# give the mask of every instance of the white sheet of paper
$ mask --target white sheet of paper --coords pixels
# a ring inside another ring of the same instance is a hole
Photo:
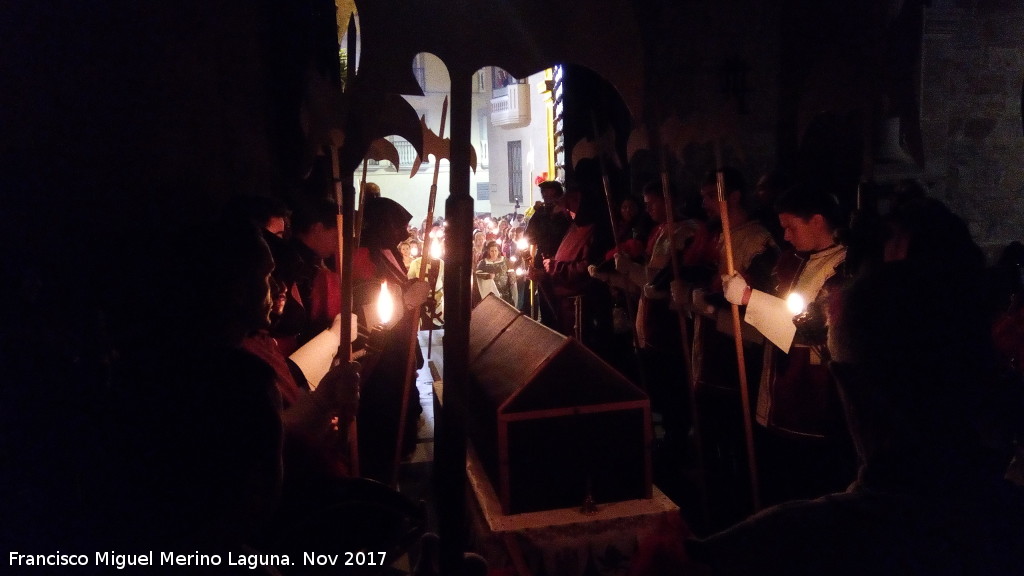
[[[500,297],[500,295],[493,279],[482,279],[477,276],[477,285],[481,298],[483,298],[492,293]]]
[[[785,301],[779,298],[757,290],[753,290],[747,306],[744,321],[755,327],[769,340],[784,352],[788,354],[796,333],[796,327],[793,321],[793,313],[789,310]]]
[[[336,320],[330,329],[323,331],[293,353],[289,357],[300,369],[308,382],[311,389],[315,389],[330,368],[340,345],[340,323]],[[355,327],[356,321],[356,316],[352,314],[353,340],[356,333]]]

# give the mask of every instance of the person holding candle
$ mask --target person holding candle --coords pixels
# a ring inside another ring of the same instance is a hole
[[[527,289],[528,281],[525,277],[528,265],[532,263],[529,251],[529,244],[524,235],[525,227],[520,225],[512,228],[509,233],[509,242],[507,246],[508,251],[505,255],[509,262],[514,277],[513,281],[514,285],[513,294],[516,305],[519,310],[526,314],[530,314],[530,304],[527,297]]]
[[[842,301],[828,307],[830,370],[834,376],[860,463],[855,481],[846,489],[816,499],[788,502],[765,510],[715,535],[686,542],[690,557],[709,566],[714,574],[791,575],[795,574],[904,575],[1019,574],[1024,563],[1024,491],[1003,477],[1008,454],[1007,430],[994,425],[1012,401],[998,382],[985,302],[977,296],[984,291],[982,265],[954,258],[926,261],[912,257],[883,263],[857,277],[843,292]]]
[[[443,236],[436,235],[428,240],[426,251],[412,258],[408,268],[407,276],[411,279],[421,278],[421,267],[427,267],[423,272],[425,279],[432,288],[430,298],[433,301],[423,308],[421,319],[421,329],[428,329],[432,324],[434,328],[442,328],[444,317],[444,261],[442,257]]]
[[[364,364],[358,419],[360,471],[362,476],[385,482],[390,482],[401,411],[402,395],[408,390],[408,400],[403,451],[408,454],[415,446],[417,425],[421,410],[414,385],[408,386],[406,369],[410,353],[415,354],[414,367],[423,367],[423,358],[418,346],[410,350],[407,334],[418,328],[419,314],[415,311],[426,302],[430,289],[426,281],[408,278],[398,250],[399,243],[407,237],[411,214],[394,200],[384,197],[367,198],[360,246],[353,254],[353,309],[359,320],[359,337],[354,347],[359,348],[371,339],[380,341],[379,348],[359,361]],[[395,317],[384,323],[375,310],[384,280],[399,305],[395,305]]]
[[[676,250],[681,276],[713,276],[714,264],[710,255],[715,246],[703,223],[693,219],[673,220],[674,226],[670,235],[667,225],[669,213],[661,183],[653,182],[644,186],[642,195],[646,210],[654,223],[646,248],[643,262],[636,262],[629,254],[619,251],[614,254],[614,271],[603,271],[604,266],[589,266],[588,271],[594,278],[631,294],[636,294],[638,301],[635,320],[636,345],[646,391],[651,397],[652,409],[662,415],[662,425],[666,431],[660,454],[680,453],[685,445],[692,425],[686,388],[681,383],[688,382],[682,355],[682,336],[678,316],[671,308],[669,281],[672,271],[672,252]]]
[[[528,278],[536,283],[541,304],[541,323],[565,335],[575,337],[594,352],[609,359],[614,352],[612,341],[611,295],[607,285],[594,279],[589,273],[589,265],[600,264],[614,241],[608,221],[604,195],[600,193],[600,176],[595,164],[580,163],[576,170],[576,180],[570,183],[559,203],[558,213],[564,212],[571,217],[571,223],[553,255],[543,258],[542,267],[533,267]],[[551,317],[545,317],[545,307],[550,307]],[[542,253],[539,249],[537,259],[541,259]]]
[[[501,254],[499,245],[497,241],[489,241],[485,246],[485,255],[477,265],[475,274],[478,281],[491,280],[502,299],[511,304],[515,304],[512,293],[515,280],[515,272],[509,269],[508,260]]]
[[[755,194],[739,171],[731,166],[707,173],[700,188],[700,195],[716,244],[717,273],[703,281],[693,278],[688,284],[673,282],[672,293],[675,306],[690,305],[688,288],[693,286],[693,367],[699,412],[702,416],[700,436],[705,445],[704,454],[708,455],[707,469],[716,479],[715,486],[728,493],[741,490],[748,477],[741,390],[731,308],[723,296],[719,276],[728,272],[723,222],[729,222],[734,269],[754,288],[769,290],[772,285],[772,272],[779,258],[779,250],[770,232],[754,215],[757,203]],[[763,337],[748,325],[741,333],[751,404],[756,397],[757,379],[762,370]],[[719,172],[723,187],[726,213],[718,199]],[[732,513],[743,513],[747,508],[738,500]],[[725,497],[722,501],[738,499]]]
[[[414,258],[412,254],[412,246],[409,238],[402,241],[399,245],[399,250],[402,257],[402,263],[408,270]]]
[[[782,255],[775,269],[777,288],[774,294],[752,288],[742,275],[725,276],[722,280],[724,295],[730,303],[746,306],[744,321],[759,330],[766,339],[764,361],[757,401],[756,420],[767,434],[759,434],[758,452],[764,501],[769,503],[802,497],[813,497],[842,488],[852,480],[854,472],[854,456],[839,404],[835,384],[827,369],[828,355],[825,345],[828,328],[824,313],[846,279],[845,264],[846,247],[837,241],[836,233],[845,223],[843,211],[834,196],[814,184],[801,184],[784,193],[775,204],[785,240],[793,246],[794,252]]]
[[[563,238],[569,229],[572,219],[563,202],[565,191],[560,181],[543,181],[538,186],[543,201],[535,203],[524,233],[529,245],[533,246],[533,271],[543,272],[544,260],[553,258],[556,254]],[[538,281],[534,281],[534,292],[532,296],[537,305],[540,316],[539,320],[550,328],[557,329],[557,312],[550,301],[540,293]]]
[[[471,261],[474,266],[483,258],[484,252],[484,247],[487,241],[487,234],[481,229],[476,229],[473,231],[472,244],[472,254]]]

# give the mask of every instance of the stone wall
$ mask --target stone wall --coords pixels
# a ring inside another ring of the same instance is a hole
[[[1021,115],[1022,80],[1024,73],[1024,4],[1005,0],[975,1],[934,2],[926,11],[922,65],[923,82],[921,124],[925,149],[926,173],[936,195],[948,203],[952,209],[966,219],[977,242],[994,257],[1008,242],[1024,239],[1024,140]]]

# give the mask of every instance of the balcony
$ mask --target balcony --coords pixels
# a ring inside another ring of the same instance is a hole
[[[409,171],[416,159],[417,153],[412,144],[402,138],[387,135],[386,139],[394,145],[398,153],[400,166],[394,166],[391,161],[385,160],[380,161],[373,159],[367,160],[367,166],[369,170],[381,170],[401,172],[402,170]],[[420,170],[431,165],[431,159],[429,155],[422,162]]]
[[[530,84],[512,84],[505,87],[492,90],[492,97],[490,101],[491,123],[494,126],[508,129],[528,126],[531,120],[530,107]]]

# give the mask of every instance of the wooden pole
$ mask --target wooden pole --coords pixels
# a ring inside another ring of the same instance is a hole
[[[607,168],[603,153],[597,145],[599,135],[596,117],[596,113],[592,111],[591,120],[593,132],[602,179],[602,183],[607,205],[610,221],[611,230],[616,244],[618,241],[618,226],[614,211],[614,206]]]
[[[749,398],[749,389],[744,354],[739,307],[737,304],[731,304],[734,336],[738,368],[744,424],[745,438],[750,476],[750,484],[752,504],[754,511],[760,510],[760,500],[757,465],[753,437],[753,429]],[[720,142],[716,139],[715,144],[717,193],[726,255],[727,271],[730,276],[736,274],[734,263],[730,225],[722,164]]]
[[[352,266],[355,244],[351,241],[354,237],[353,222],[354,189],[352,187],[352,175],[348,174],[347,182],[341,178],[340,162],[338,146],[332,139],[331,156],[336,201],[338,208],[338,234],[339,240],[338,263],[341,326],[339,348],[335,362],[349,364],[352,360],[351,340],[355,329],[353,325],[352,274]],[[339,415],[339,427],[347,427],[347,437],[350,472],[355,476],[360,476],[360,466],[357,416],[357,412],[350,415]],[[356,54],[356,30],[354,18],[349,21],[347,40],[348,54]],[[349,86],[355,75],[355,66],[348,66],[346,82],[340,88],[344,90],[344,86]]]
[[[398,471],[402,454],[403,439],[406,428],[406,416],[408,412],[408,398],[411,391],[413,376],[415,369],[416,348],[418,344],[418,335],[421,309],[417,308],[411,312],[415,314],[409,333],[408,357],[403,384],[403,391],[399,416],[398,429],[393,460],[392,474],[390,483],[391,487],[397,487]],[[429,193],[426,226],[432,225],[437,192],[437,185],[441,158],[439,154],[435,154],[435,161],[433,178]],[[429,268],[431,260],[427,251],[422,251],[421,256],[421,264],[418,278],[422,280],[428,277]],[[440,125],[438,136],[443,139],[448,109],[448,97],[443,102]]]
[[[619,235],[619,229],[615,212],[607,166],[601,149],[596,144],[599,138],[596,117],[596,113],[592,112],[591,119],[601,174],[603,188],[606,199],[615,249],[618,253]],[[639,363],[636,347],[639,341],[636,329],[636,312],[633,300],[630,295],[627,287],[622,288],[626,312],[632,335],[634,359]],[[643,375],[643,370],[638,371]]]
[[[695,385],[696,381],[692,366],[692,351],[685,309],[680,305],[676,312],[680,332],[684,369],[687,380],[682,384],[687,387],[693,431],[693,438],[696,461],[696,479],[704,519],[707,524],[710,519],[709,505],[702,437]],[[658,154],[660,178],[665,206],[665,233],[669,239],[672,271],[674,280],[681,278],[681,268],[675,244],[675,223],[674,210],[664,146],[656,129],[652,137]]]
[[[330,149],[335,200],[338,209],[336,220],[338,239],[338,252],[337,267],[339,278],[341,328],[339,345],[334,364],[349,364],[352,359],[351,343],[353,330],[352,321],[352,300],[351,295],[353,246],[352,239],[352,205],[354,201],[354,191],[349,184],[347,193],[341,177],[338,149],[332,142]],[[340,414],[338,426],[347,428],[346,434],[349,450],[350,469],[354,475],[359,476],[358,435],[358,428],[355,414]]]

